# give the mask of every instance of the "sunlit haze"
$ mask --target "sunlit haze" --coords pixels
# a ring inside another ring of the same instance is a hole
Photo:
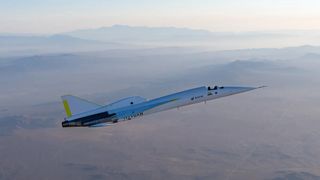
[[[233,32],[246,31],[299,30],[311,30],[320,29],[320,1],[314,0],[236,0],[165,0],[161,1],[149,0],[138,0],[134,1],[128,0],[107,0],[109,1],[95,0],[88,1],[82,0],[34,0],[24,1],[18,0],[4,1],[2,0],[0,8],[0,32],[5,33],[56,33],[85,28],[95,28],[105,26],[110,26],[116,24],[125,24],[135,26],[164,26],[185,27],[199,29],[205,29],[213,31],[229,31]]]
[[[72,180],[181,180],[261,180],[320,180],[320,174],[320,9],[320,0],[22,0],[0,0],[0,180],[44,179],[49,180],[65,179]]]

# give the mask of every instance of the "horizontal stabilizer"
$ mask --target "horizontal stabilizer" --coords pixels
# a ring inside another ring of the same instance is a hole
[[[92,102],[90,102],[84,99],[82,99],[78,97],[70,95],[66,95],[61,97],[62,98],[64,107],[68,118],[72,116],[73,115],[78,114],[92,110],[93,110],[98,108],[102,106]]]

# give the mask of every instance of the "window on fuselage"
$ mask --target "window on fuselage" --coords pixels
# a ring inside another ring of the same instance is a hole
[[[214,88],[211,88],[209,85],[208,90],[217,90],[218,88],[218,86],[214,86]]]

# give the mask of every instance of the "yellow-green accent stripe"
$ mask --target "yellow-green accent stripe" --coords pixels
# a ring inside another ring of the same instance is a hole
[[[67,117],[71,117],[72,113],[71,115],[71,111],[67,100],[63,100],[63,104],[66,112]]]

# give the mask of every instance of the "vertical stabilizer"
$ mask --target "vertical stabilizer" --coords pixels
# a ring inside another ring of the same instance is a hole
[[[70,95],[66,95],[61,97],[63,102],[64,107],[68,118],[72,116],[73,115],[78,114],[92,110],[93,110],[98,108],[102,106],[92,102],[90,102],[84,99],[82,99],[78,97]]]

